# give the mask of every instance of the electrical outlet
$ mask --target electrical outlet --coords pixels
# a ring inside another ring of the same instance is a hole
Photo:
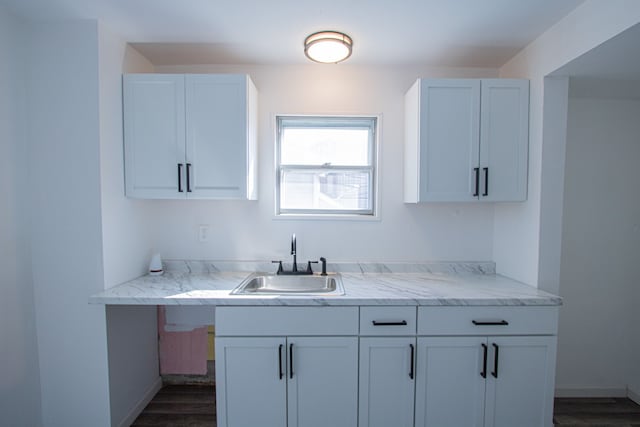
[[[199,242],[207,242],[209,239],[210,226],[208,225],[200,225],[198,231],[198,238]]]

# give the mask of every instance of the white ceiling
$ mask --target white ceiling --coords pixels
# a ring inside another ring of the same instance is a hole
[[[354,39],[354,53],[348,61],[352,64],[383,65],[415,64],[440,66],[499,67],[530,42],[579,5],[583,0],[278,0],[0,0],[16,14],[35,21],[67,19],[100,19],[105,26],[121,35],[157,65],[214,63],[257,64],[293,64],[306,62],[302,49],[303,40],[310,33],[326,29],[343,31]]]

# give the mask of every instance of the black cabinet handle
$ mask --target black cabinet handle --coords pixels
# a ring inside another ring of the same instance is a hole
[[[478,197],[479,193],[479,168],[473,168],[475,175],[475,191],[473,195],[474,197]]]
[[[488,196],[489,175],[488,168],[488,167],[483,168],[483,169],[485,176],[485,189],[483,195],[484,197]]]
[[[282,356],[283,344],[280,344],[278,349],[279,365],[279,378],[281,381],[283,377],[282,362]]]
[[[494,351],[495,351],[494,356],[494,369],[492,373],[491,371],[491,375],[495,378],[498,378],[498,371],[499,351],[499,347],[497,344],[493,343]]]
[[[375,326],[406,326],[408,321],[404,320],[395,322],[389,322],[379,321],[373,320],[372,323]]]
[[[184,166],[180,163],[178,163],[178,190],[179,192],[183,192],[182,185],[182,166]]]
[[[289,372],[290,378],[293,378],[294,373],[293,366],[293,344],[292,342],[289,346]]]
[[[191,166],[193,166],[189,163],[187,163],[186,166],[186,182],[187,192],[192,192],[191,185],[191,181],[190,177],[191,173]]]
[[[472,323],[477,326],[506,326],[510,324],[505,320],[495,321],[480,321],[472,320]]]
[[[414,363],[415,353],[415,349],[413,344],[410,344],[410,370],[409,375],[410,379],[414,380],[414,367],[415,361]]]
[[[483,377],[481,378],[486,378],[487,368],[487,363],[488,347],[486,344],[482,343],[483,351],[483,368],[480,374]]]

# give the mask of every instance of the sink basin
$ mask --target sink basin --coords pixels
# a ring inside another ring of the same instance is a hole
[[[262,273],[254,273],[249,276],[237,287],[230,293],[233,295],[260,295],[264,294],[273,295],[344,295],[344,288],[339,274],[329,274],[325,276],[316,274],[312,275],[281,275]]]

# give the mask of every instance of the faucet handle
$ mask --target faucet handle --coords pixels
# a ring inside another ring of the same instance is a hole
[[[282,273],[283,271],[282,261],[272,261],[272,263],[278,263],[278,269],[276,273],[278,275]]]
[[[312,263],[316,264],[319,262],[317,261],[308,261],[306,273],[309,274],[313,274],[313,272],[311,266]]]

